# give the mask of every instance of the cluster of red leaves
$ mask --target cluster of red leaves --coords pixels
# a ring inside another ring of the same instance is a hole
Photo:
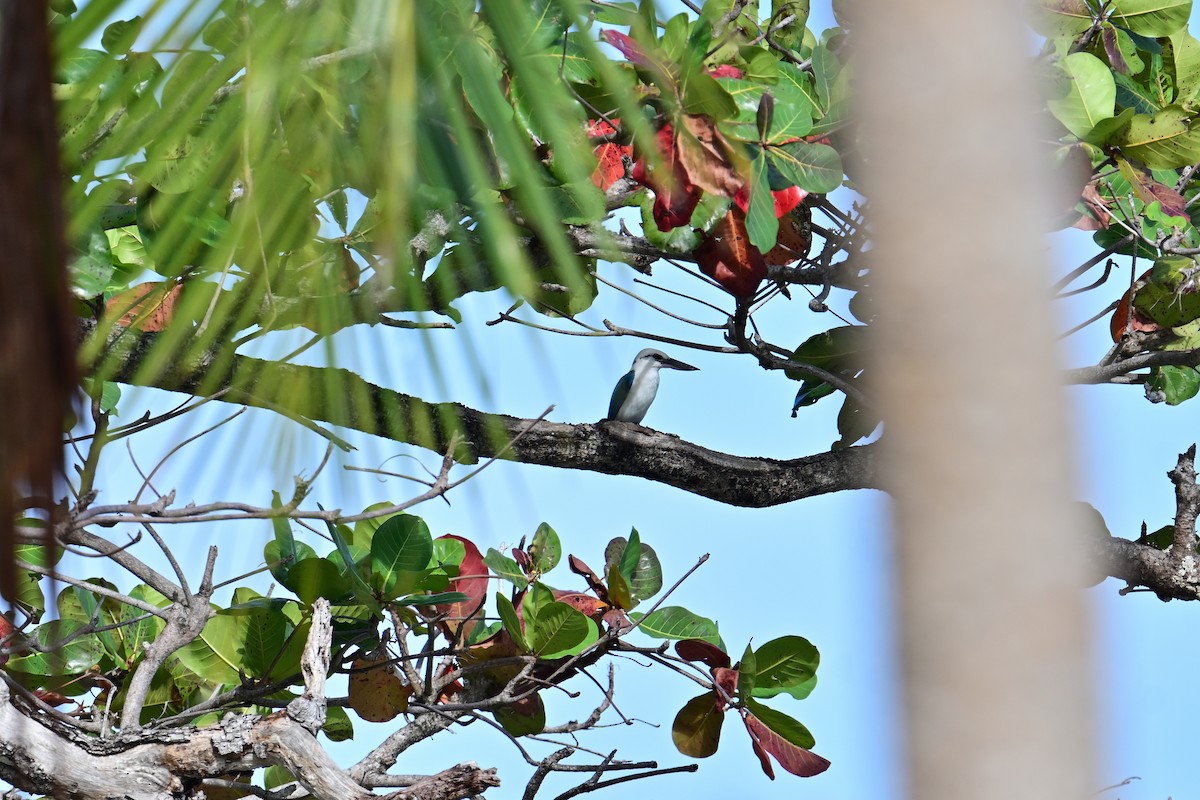
[[[774,192],[775,216],[781,220],[779,244],[765,256],[749,242],[744,219],[748,205],[748,185],[734,169],[724,140],[708,118],[686,114],[683,118],[689,140],[678,134],[672,124],[664,124],[656,134],[657,163],[652,165],[644,153],[635,158],[630,178],[654,192],[652,215],[658,229],[665,232],[688,224],[705,191],[733,198],[735,204],[714,228],[707,233],[695,253],[701,270],[736,297],[752,297],[766,274],[766,264],[785,264],[795,260],[797,252],[808,252],[808,226],[790,217],[807,193],[795,187]],[[595,148],[598,162],[592,176],[593,183],[604,191],[625,174],[625,159],[629,157],[630,146],[604,142]],[[588,135],[598,136],[611,135],[614,131],[610,124],[602,121],[591,124]]]
[[[702,194],[701,188],[694,184],[680,157],[672,126],[666,123],[656,134],[660,163],[652,168],[644,155],[637,157],[631,176],[634,181],[648,187],[654,192],[653,217],[659,229],[664,232],[688,224]]]

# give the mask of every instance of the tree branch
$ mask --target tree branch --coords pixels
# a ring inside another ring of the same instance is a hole
[[[524,463],[647,478],[734,506],[765,507],[847,489],[878,488],[875,464],[875,445],[860,446],[788,460],[738,456],[715,451],[635,424],[612,422],[569,424],[542,421],[514,442],[517,436],[530,427],[530,419],[487,413],[456,403],[431,404],[419,398],[371,384],[349,370],[284,364],[237,355],[220,357],[211,352],[178,354],[166,359],[156,346],[160,334],[128,332],[113,338],[117,352],[111,354],[104,368],[104,379],[206,396],[227,388],[220,401],[271,409],[286,408],[291,414],[409,443],[444,454],[457,435],[463,439],[453,455],[459,463],[476,463],[479,459],[496,456]],[[150,357],[161,369],[147,370],[142,367]]]

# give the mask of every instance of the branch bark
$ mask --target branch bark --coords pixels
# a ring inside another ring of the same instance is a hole
[[[456,403],[435,403],[373,384],[345,369],[299,366],[235,355],[222,357],[212,352],[163,354],[159,334],[117,330],[101,373],[109,380],[206,396],[227,388],[220,401],[270,409],[445,452],[457,434],[465,439],[453,455],[460,464],[495,456],[531,464],[647,478],[734,506],[764,507],[848,489],[876,488],[874,444],[785,460],[739,456],[716,451],[630,423],[611,422],[570,424],[543,422],[481,411]],[[511,444],[518,433],[528,429],[518,442]]]

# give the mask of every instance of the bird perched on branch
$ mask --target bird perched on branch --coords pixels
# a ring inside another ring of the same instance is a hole
[[[685,370],[697,370],[698,368],[672,358],[659,350],[648,348],[639,352],[635,358],[631,370],[619,379],[614,389],[610,402],[608,413],[605,419],[641,423],[656,395],[659,384],[659,369],[666,368]]]

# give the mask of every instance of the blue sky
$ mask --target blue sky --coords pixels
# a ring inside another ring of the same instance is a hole
[[[660,792],[685,793],[692,798],[898,798],[903,796],[886,497],[863,490],[759,510],[733,508],[641,480],[499,462],[442,501],[416,508],[436,534],[457,532],[485,548],[510,546],[544,520],[554,526],[569,551],[596,565],[606,542],[635,526],[662,558],[668,583],[708,552],[713,557],[681,587],[672,602],[717,619],[732,651],[785,634],[803,634],[822,651],[818,687],[808,700],[774,702],[807,724],[832,767],[818,778],[769,781],[761,774],[737,719],[729,719],[719,754],[701,762],[700,774],[657,778],[604,790],[614,800]],[[633,338],[586,339],[542,334],[510,324],[483,326],[510,302],[495,292],[459,303],[466,321],[455,331],[416,332],[382,328],[342,333],[335,340],[337,362],[373,381],[431,400],[455,400],[483,409],[532,418],[554,403],[551,420],[590,423],[604,415],[612,385],[645,343]],[[1137,774],[1141,780],[1104,797],[1142,800],[1197,797],[1196,772],[1184,756],[1200,698],[1175,686],[1200,665],[1196,604],[1164,603],[1145,593],[1119,597],[1115,580],[1087,591],[1094,614],[1094,665],[1101,748],[1096,790]],[[1114,534],[1133,538],[1143,518],[1155,529],[1173,517],[1173,492],[1165,473],[1197,435],[1197,401],[1175,408],[1150,405],[1135,386],[1070,388],[1079,497],[1100,509]],[[667,373],[645,424],[713,449],[740,454],[794,457],[826,450],[835,436],[836,400],[828,400],[789,417],[795,383],[760,370],[750,360],[663,347],[701,370]],[[266,412],[252,411],[168,461],[155,485],[180,490],[179,502],[239,499],[265,504],[271,489],[288,490],[292,474],[312,470],[323,448],[320,440]],[[674,713],[698,688],[674,674],[619,660],[617,702],[626,715],[642,721],[582,737],[580,744],[600,750],[619,747],[624,758],[658,759],[663,766],[688,763],[671,745],[669,727]],[[434,469],[435,454],[349,433],[359,451],[339,458],[318,485],[313,501],[350,510],[415,494],[414,485],[339,470],[346,465],[393,468],[416,473],[411,457]],[[500,768],[505,783],[496,797],[518,797],[529,770],[502,737],[478,724],[417,747],[396,771],[436,770],[466,758]],[[170,540],[198,571],[201,546],[220,546],[219,575],[230,577],[258,564],[271,529],[265,522],[171,529]],[[803,297],[774,300],[758,320],[785,345],[841,322],[807,311]],[[584,318],[673,335],[694,333],[611,291]],[[144,467],[176,442],[212,423],[221,408],[133,442],[133,453]],[[117,502],[135,492],[137,478],[125,450],[113,447],[105,457],[101,502]],[[1096,361],[1110,345],[1104,322],[1066,340],[1062,360],[1072,366]],[[1049,244],[1060,274],[1095,252],[1088,236],[1067,232]],[[598,695],[579,680],[579,700],[550,699],[551,724],[585,716]],[[177,401],[157,392],[129,390],[121,405],[123,421]],[[1060,311],[1064,329],[1104,306],[1116,293],[1068,300]],[[359,740],[336,747],[348,762],[391,728],[359,724]],[[699,285],[666,264],[655,267],[655,283],[692,292]],[[667,299],[632,284],[629,268],[605,264],[602,274],[660,303]],[[722,293],[706,289],[705,300],[730,307]],[[563,587],[574,585],[564,570],[549,577]],[[1125,263],[1113,280],[1127,284],[1130,269]],[[268,345],[281,355],[290,342]],[[566,784],[547,785],[543,797]]]

